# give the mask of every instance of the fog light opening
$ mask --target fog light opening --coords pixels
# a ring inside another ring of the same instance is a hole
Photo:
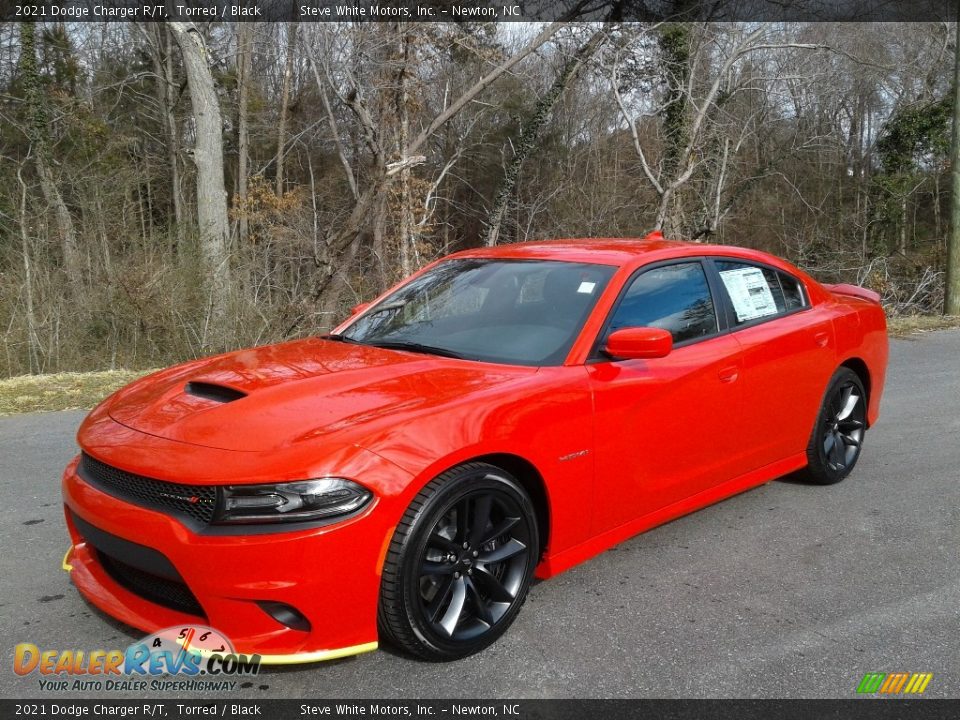
[[[290,605],[284,603],[273,601],[257,601],[258,606],[274,619],[281,624],[292,629],[308,633],[311,629],[311,625],[308,619],[298,610]]]

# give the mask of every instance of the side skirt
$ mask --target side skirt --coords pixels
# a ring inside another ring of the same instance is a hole
[[[607,531],[580,544],[544,558],[536,569],[536,577],[542,579],[554,576],[640,533],[760,485],[804,467],[807,461],[804,453],[799,453],[738,477],[640,517]]]

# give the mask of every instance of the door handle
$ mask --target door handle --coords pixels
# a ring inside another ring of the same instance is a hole
[[[825,331],[821,331],[814,334],[815,341],[819,347],[826,347],[829,341],[829,333]]]
[[[736,381],[739,375],[739,366],[729,366],[718,371],[718,377],[721,382],[728,383]]]

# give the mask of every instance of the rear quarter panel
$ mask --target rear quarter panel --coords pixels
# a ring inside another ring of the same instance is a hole
[[[868,401],[867,416],[868,426],[872,426],[879,417],[881,399],[885,385],[889,348],[885,313],[880,305],[864,298],[834,293],[831,298],[836,312],[834,324],[839,364],[859,360],[865,364],[868,374]]]

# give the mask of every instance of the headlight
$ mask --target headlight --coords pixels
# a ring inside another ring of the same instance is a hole
[[[319,479],[263,485],[238,485],[222,487],[222,502],[214,524],[237,524],[303,522],[326,519],[354,512],[364,506],[372,497],[372,492],[352,481],[340,478],[323,478]]]

